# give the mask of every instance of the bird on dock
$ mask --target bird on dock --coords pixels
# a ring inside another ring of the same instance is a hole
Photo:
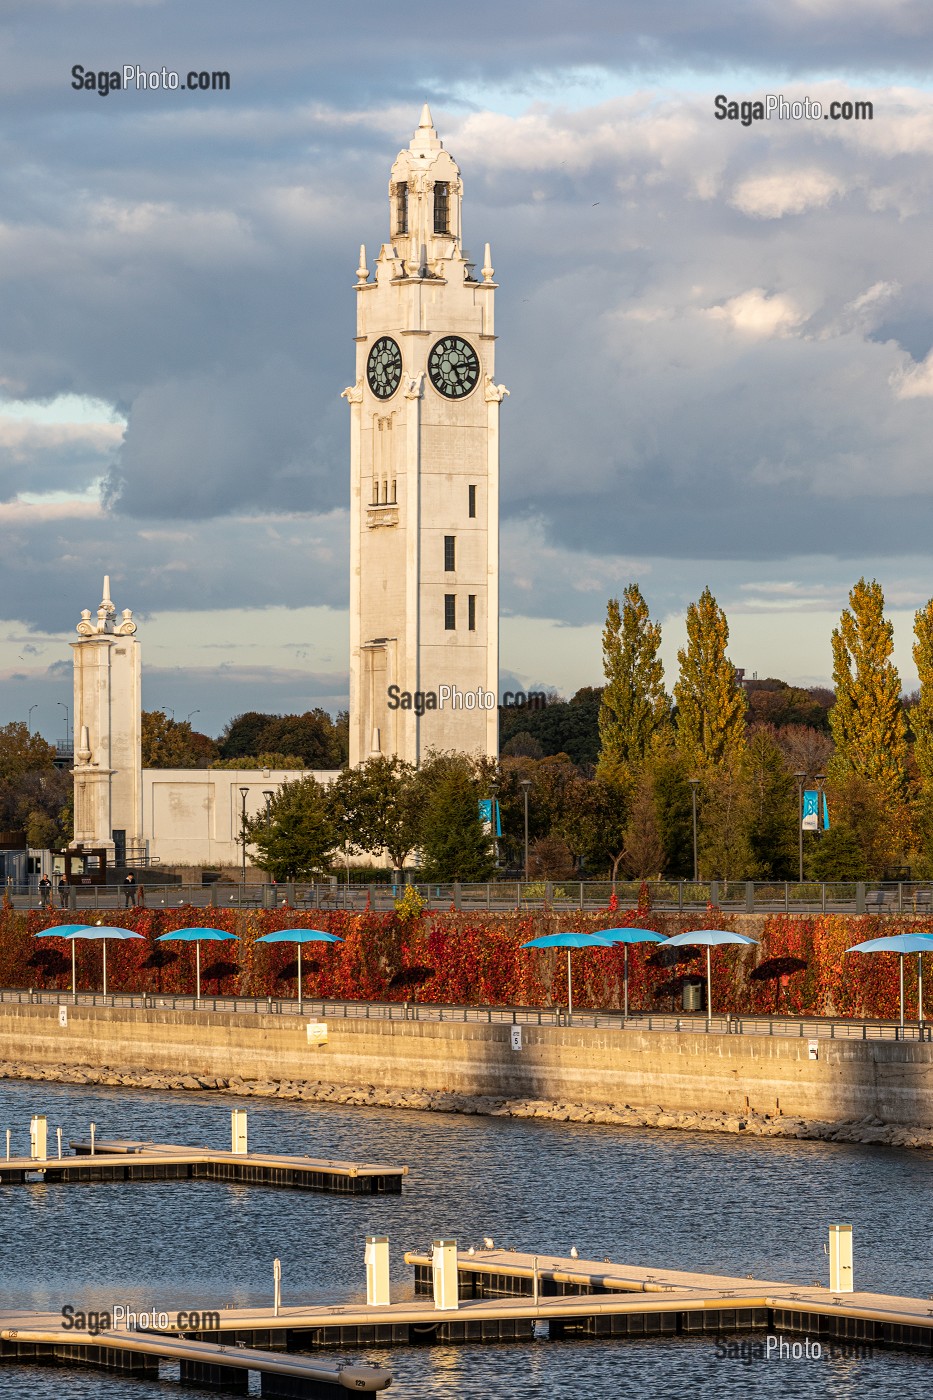
[[[470,1255],[474,1255],[475,1253],[475,1249],[473,1245],[472,1244],[469,1248],[468,1253]]]
[[[576,1247],[572,1246],[570,1250],[570,1257],[573,1259],[579,1259],[578,1251]]]
[[[489,1250],[494,1249],[494,1241],[492,1237],[484,1237],[484,1247]]]

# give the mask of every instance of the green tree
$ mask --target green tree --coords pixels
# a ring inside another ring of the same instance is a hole
[[[189,721],[176,722],[160,710],[150,712],[141,711],[141,728],[142,766],[146,768],[195,768],[208,767],[217,755],[217,745],[207,736],[193,730]]]
[[[632,583],[624,590],[621,607],[618,599],[609,599],[602,640],[604,673],[606,678],[599,714],[600,752],[598,770],[601,776],[619,772],[633,776],[645,760],[655,733],[669,721],[670,701],[663,686],[663,666],[658,654],[661,641],[661,627],[651,620],[647,605],[637,584]]]
[[[906,723],[901,702],[899,674],[891,659],[893,651],[893,625],[884,617],[884,596],[879,583],[861,578],[849,594],[850,608],[842,611],[839,627],[832,634],[833,675],[837,700],[828,717],[836,748],[827,772],[838,780],[852,773],[878,784],[892,802],[903,799],[906,780]]]
[[[769,726],[761,725],[750,728],[742,767],[750,804],[748,838],[755,877],[762,879],[793,879],[799,873],[799,862],[797,823],[799,819],[797,787]]]
[[[630,815],[629,791],[626,785],[607,777],[590,780],[578,778],[565,790],[563,808],[555,827],[576,857],[582,860],[589,875],[600,873],[608,869],[611,881],[615,882],[625,851]]]
[[[521,739],[521,749],[527,754],[529,743],[540,745],[540,754],[532,747],[531,757],[563,755],[582,768],[596,765],[599,749],[598,718],[602,689],[598,687],[582,687],[567,701],[552,692],[536,692],[545,695],[547,702],[539,706],[500,706],[499,713],[500,752],[505,755],[523,756],[513,746],[513,740]]]
[[[286,784],[270,799],[267,811],[247,822],[247,836],[256,849],[254,863],[276,880],[310,879],[325,871],[340,840],[327,791],[310,776]]]
[[[705,771],[700,790],[699,833],[699,875],[703,879],[742,880],[755,878],[757,871],[751,840],[751,832],[754,814],[750,791],[740,759],[733,758]]]
[[[419,772],[419,794],[421,803],[420,844],[423,859],[422,873],[425,880],[473,882],[489,880],[495,867],[491,840],[479,816],[480,787],[470,762],[465,756],[445,754],[430,756]]]
[[[726,655],[730,631],[726,617],[707,586],[697,603],[689,605],[687,612],[687,647],[678,651],[680,674],[674,689],[678,743],[688,763],[699,774],[701,770],[736,760],[744,745],[746,701],[733,665]]]
[[[693,871],[692,794],[689,780],[691,773],[684,756],[670,739],[656,745],[650,764],[659,834],[663,850],[662,870],[673,878],[692,878]]]
[[[357,768],[344,770],[330,789],[331,800],[347,844],[358,852],[387,853],[396,869],[404,869],[405,861],[418,844],[421,804],[416,768],[395,757],[379,756],[368,760]]]

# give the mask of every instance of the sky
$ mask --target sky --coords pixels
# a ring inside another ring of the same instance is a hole
[[[749,673],[820,685],[831,680],[830,632],[860,575],[883,584],[904,688],[913,686],[912,615],[933,593],[933,302],[929,242],[933,165],[933,12],[925,0],[585,0],[406,11],[362,0],[349,9],[307,0],[0,0],[0,723],[18,719],[61,741],[71,700],[70,650],[81,608],[96,609],[105,571],[118,609],[133,608],[143,649],[144,701],[215,735],[239,712],[347,705],[349,416],[339,393],[353,379],[354,279],[361,241],[374,251],[388,236],[387,172],[429,101],[437,130],[463,171],[465,245],[478,255],[489,241],[497,278],[497,374],[511,391],[502,411],[501,684],[572,691],[599,682],[605,601],[636,580],[663,626],[668,684],[673,684],[687,606],[708,584],[730,619],[732,660]],[[75,90],[74,68],[228,72],[230,91]],[[715,100],[762,102],[770,94],[792,103],[872,102],[873,120],[717,120]]]

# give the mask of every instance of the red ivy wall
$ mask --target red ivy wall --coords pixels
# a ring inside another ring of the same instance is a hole
[[[205,995],[295,996],[296,952],[294,945],[255,945],[257,936],[283,926],[323,928],[343,938],[343,945],[303,945],[305,996],[317,998],[546,1006],[566,1003],[566,951],[523,950],[519,945],[538,934],[563,929],[590,930],[633,923],[668,935],[688,927],[728,927],[736,921],[711,908],[701,919],[652,914],[648,910],[579,915],[426,913],[406,924],[394,914],[213,909],[209,916],[216,926],[238,935],[238,943],[202,944],[202,990]],[[913,917],[773,916],[766,918],[758,948],[725,947],[713,950],[713,998],[716,1011],[890,1017],[898,1014],[898,956],[844,954],[844,948],[871,936],[915,930],[922,922]],[[155,936],[204,918],[204,911],[184,907],[167,911],[131,910],[100,917],[143,934],[146,940],[108,943],[108,983],[112,991],[191,994],[194,984],[194,947],[154,943]],[[36,932],[75,918],[1,908],[0,913],[0,987],[71,988],[71,944],[33,937]],[[622,1003],[623,949],[572,950],[575,1005],[616,1009]],[[650,944],[630,947],[630,1006],[636,1010],[671,1010],[670,998],[657,999],[654,989],[678,973],[705,975],[705,952],[689,965],[667,970],[649,965]],[[785,984],[749,980],[750,971],[761,961],[786,954],[804,959],[809,965]],[[101,944],[81,940],[76,945],[79,990],[101,987]],[[433,976],[418,988],[389,986],[397,972],[414,967],[433,969]],[[916,1015],[916,958],[906,963],[907,1015]]]

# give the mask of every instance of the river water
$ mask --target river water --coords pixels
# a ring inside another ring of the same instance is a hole
[[[228,1146],[230,1108],[248,1107],[250,1149],[410,1165],[402,1197],[343,1197],[206,1183],[166,1183],[0,1186],[0,1307],[109,1309],[116,1303],[167,1310],[272,1302],[272,1259],[281,1258],[283,1303],[364,1298],[363,1240],[368,1233],[390,1236],[395,1298],[412,1292],[403,1252],[446,1236],[465,1248],[489,1235],[505,1247],[594,1258],[805,1283],[828,1280],[823,1246],[830,1222],[853,1223],[857,1287],[924,1297],[933,1294],[931,1158],[919,1151],[360,1108],[18,1082],[0,1082],[0,1137],[11,1128],[13,1154],[28,1152],[28,1121],[34,1112],[48,1115],[50,1151],[59,1125],[65,1139],[86,1135],[93,1120],[99,1136]],[[370,1350],[353,1355],[392,1368],[397,1400],[504,1400],[508,1397],[731,1397],[862,1397],[868,1389],[917,1396],[929,1384],[930,1362],[893,1352],[796,1360],[729,1359],[709,1337],[646,1342],[548,1342]],[[173,1397],[200,1391],[87,1371],[1,1365],[0,1396],[38,1400]]]

